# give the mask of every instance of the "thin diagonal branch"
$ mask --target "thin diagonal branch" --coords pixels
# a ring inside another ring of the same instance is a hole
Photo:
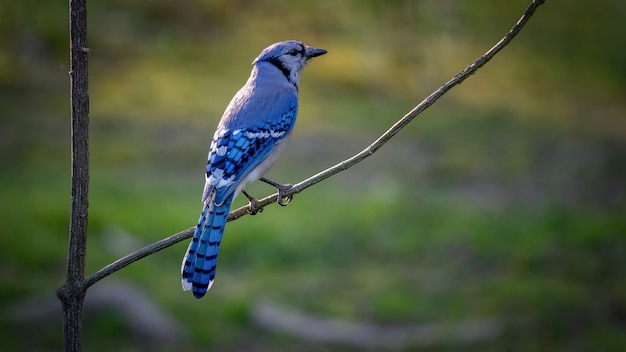
[[[453,87],[462,82],[489,61],[515,37],[534,13],[536,9],[539,5],[543,4],[545,0],[534,0],[526,10],[524,14],[505,36],[489,50],[477,59],[470,65],[426,98],[416,106],[371,144],[360,152],[353,156],[296,184],[283,195],[286,197],[299,193],[305,189],[353,166],[372,155],[408,124],[417,116],[429,107],[436,101]],[[249,213],[249,206],[244,206],[233,211],[229,215],[229,220],[234,220]],[[277,201],[277,193],[260,200],[255,205],[256,208],[261,208]]]
[[[132,263],[186,239],[191,237],[194,233],[195,227],[192,227],[151,244],[125,256],[114,262],[106,266],[86,279],[83,283],[86,289],[100,280],[118,270]]]
[[[284,193],[284,197],[294,195],[340,172],[344,171],[371,156],[408,124],[417,116],[429,107],[452,88],[461,83],[489,61],[502,49],[509,44],[512,40],[522,29],[538,7],[543,4],[546,0],[533,0],[522,16],[503,38],[471,64],[426,98],[399,120],[377,139],[359,153],[294,185]],[[193,235],[195,227],[192,227],[134,252],[103,268],[84,281],[86,288],[105,277],[142,258],[189,238]],[[249,204],[234,210],[229,214],[228,221],[235,220],[250,213]],[[276,202],[278,193],[276,193],[259,200],[254,206],[257,210]]]

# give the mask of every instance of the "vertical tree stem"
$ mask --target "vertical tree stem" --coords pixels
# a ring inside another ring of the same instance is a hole
[[[70,24],[70,67],[71,101],[71,152],[72,160],[70,224],[66,281],[57,293],[63,305],[64,319],[64,342],[65,350],[74,352],[81,351],[82,306],[86,290],[83,283],[84,276],[87,234],[89,165],[88,140],[89,114],[88,77],[87,15],[86,0],[69,0]]]

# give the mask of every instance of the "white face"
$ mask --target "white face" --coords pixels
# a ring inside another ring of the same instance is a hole
[[[309,59],[309,58],[306,54],[306,47],[302,44],[298,43],[294,43],[284,48],[283,52],[276,59],[281,62],[283,67],[289,72],[288,80],[297,85],[299,78],[301,72],[304,67]]]
[[[313,48],[305,45],[304,43],[297,41],[286,41],[273,44],[264,50],[255,61],[254,63],[267,62],[272,64],[281,71],[290,82],[297,86],[300,73],[310,58],[324,54],[327,50]]]
[[[309,58],[306,54],[306,47],[302,44],[294,44],[289,47],[285,48],[283,54],[279,56],[279,59],[288,70],[293,71],[301,71],[304,66]]]

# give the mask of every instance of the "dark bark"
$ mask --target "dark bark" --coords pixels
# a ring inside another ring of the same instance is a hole
[[[57,291],[58,296],[62,303],[64,315],[64,341],[65,351],[81,351],[82,306],[85,294],[85,287],[83,283],[86,253],[88,213],[89,152],[88,147],[89,108],[88,83],[87,11],[86,0],[69,0],[70,18],[70,60],[71,110],[71,200],[68,254],[65,284]]]

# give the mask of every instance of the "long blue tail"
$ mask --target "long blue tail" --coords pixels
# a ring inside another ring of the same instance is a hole
[[[186,291],[191,289],[195,297],[199,299],[203,297],[213,284],[216,270],[217,258],[223,233],[233,197],[231,194],[222,204],[217,206],[213,200],[209,199],[204,207],[194,234],[182,263],[182,288]]]

